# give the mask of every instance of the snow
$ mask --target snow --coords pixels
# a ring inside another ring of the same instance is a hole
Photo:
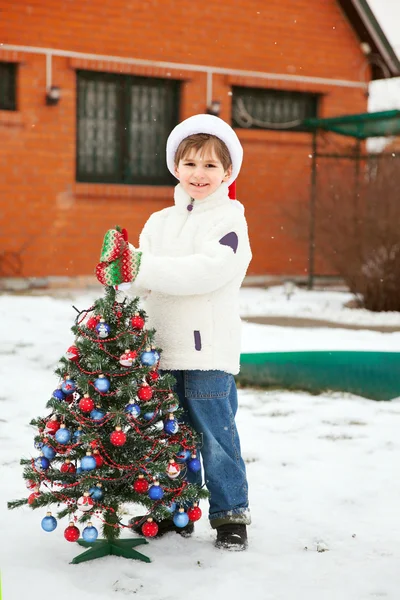
[[[4,600],[38,599],[49,593],[61,600],[83,600],[138,597],[143,600],[202,600],[206,598],[268,600],[289,600],[296,598],[311,600],[364,600],[378,598],[397,600],[400,578],[398,567],[400,527],[398,513],[400,453],[398,430],[400,423],[400,398],[384,404],[338,392],[318,396],[282,391],[240,390],[240,407],[238,421],[244,457],[247,463],[253,524],[249,529],[249,549],[243,553],[230,553],[213,547],[214,534],[205,517],[198,524],[191,540],[172,534],[139,548],[153,560],[150,564],[110,557],[78,565],[68,563],[81,549],[63,539],[63,531],[68,524],[66,520],[60,522],[54,533],[44,533],[39,524],[46,511],[26,508],[7,511],[5,502],[28,494],[21,476],[20,457],[33,454],[33,431],[28,424],[31,417],[45,413],[45,403],[57,380],[53,372],[58,359],[72,342],[70,327],[75,314],[72,304],[82,309],[89,306],[95,295],[80,293],[67,298],[0,295],[0,314],[3,322],[0,371],[2,412],[0,421],[2,486],[0,491],[2,533],[1,558]],[[270,314],[284,305],[295,316],[301,316],[307,306],[312,308],[313,317],[318,317],[319,311],[342,318],[344,294],[296,292],[290,301],[278,300],[279,288],[268,293],[264,290],[242,290],[241,303],[244,314]],[[285,335],[295,349],[299,338],[309,338],[311,332],[333,345],[341,335],[344,341],[377,332],[273,327],[277,348]],[[365,314],[362,319],[372,321],[377,317]],[[253,326],[269,332],[270,326]],[[360,318],[356,311],[352,311],[356,323]]]

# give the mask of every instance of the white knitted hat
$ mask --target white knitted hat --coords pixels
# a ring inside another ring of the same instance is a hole
[[[166,156],[168,169],[174,176],[174,160],[177,149],[182,140],[194,134],[203,133],[214,135],[223,141],[226,145],[229,151],[232,162],[232,174],[227,183],[229,186],[237,177],[240,170],[243,158],[243,149],[235,132],[227,123],[218,117],[207,114],[199,114],[188,118],[179,124],[173,129],[168,138],[166,148]]]

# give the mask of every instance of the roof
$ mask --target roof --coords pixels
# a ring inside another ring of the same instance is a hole
[[[311,131],[315,131],[319,129],[334,132],[338,134],[363,140],[367,138],[374,137],[391,136],[400,135],[400,110],[392,110],[390,111],[367,113],[363,113],[338,117],[320,119],[314,118],[306,119],[302,124]]]
[[[358,36],[361,43],[367,44],[371,53],[366,53],[372,67],[372,79],[379,79],[400,76],[400,62],[394,50],[379,24],[366,0],[337,0]]]

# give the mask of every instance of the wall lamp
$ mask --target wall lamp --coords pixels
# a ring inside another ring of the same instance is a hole
[[[208,105],[206,113],[215,116],[219,117],[221,110],[221,102],[219,101],[214,100]]]
[[[57,86],[52,85],[47,89],[46,96],[46,105],[51,106],[57,105],[61,97],[61,91],[59,87]]]

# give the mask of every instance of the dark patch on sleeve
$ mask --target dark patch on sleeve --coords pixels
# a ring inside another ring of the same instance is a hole
[[[201,340],[201,336],[200,331],[196,331],[195,329],[194,334],[195,350],[200,351],[202,347]]]
[[[236,255],[236,253],[238,246],[238,237],[236,233],[235,232],[231,232],[223,236],[219,241],[219,243],[226,246],[229,246],[233,251]]]

